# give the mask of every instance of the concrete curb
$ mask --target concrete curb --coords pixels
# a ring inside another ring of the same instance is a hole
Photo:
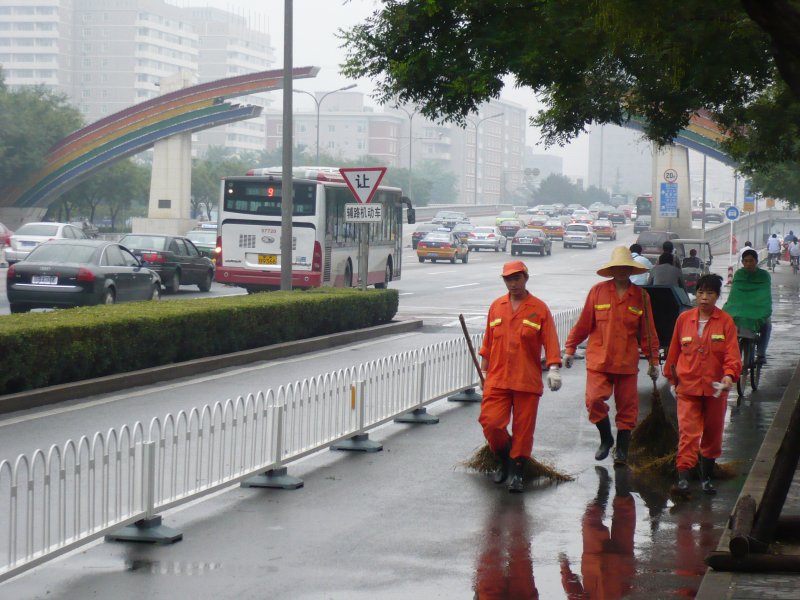
[[[51,404],[160,382],[265,360],[271,360],[348,344],[380,336],[403,333],[422,328],[423,322],[419,319],[404,319],[382,325],[278,344],[216,356],[207,357],[189,361],[107,376],[0,396],[0,414],[4,414]]]
[[[737,501],[749,493],[756,501],[760,505],[767,482],[775,462],[775,456],[783,441],[793,411],[800,395],[800,365],[795,370],[781,398],[779,407],[765,436],[738,497]],[[726,598],[732,583],[734,572],[715,571],[709,568],[703,578],[695,600],[715,600],[721,598]],[[716,551],[728,552],[731,531],[728,525],[721,536]]]

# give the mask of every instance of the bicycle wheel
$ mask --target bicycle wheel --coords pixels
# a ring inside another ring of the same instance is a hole
[[[756,361],[751,365],[750,372],[750,378],[751,386],[753,391],[757,391],[760,379],[762,366],[760,362]]]
[[[745,389],[747,373],[749,369],[749,358],[751,353],[750,348],[751,340],[739,339],[740,344],[742,363],[742,372],[737,382],[737,390],[739,398],[743,397]]]

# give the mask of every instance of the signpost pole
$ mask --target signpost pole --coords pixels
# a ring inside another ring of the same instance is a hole
[[[366,290],[367,286],[368,270],[368,266],[369,244],[368,240],[369,232],[369,223],[362,223],[358,225],[360,229],[359,242],[359,272],[360,290]]]

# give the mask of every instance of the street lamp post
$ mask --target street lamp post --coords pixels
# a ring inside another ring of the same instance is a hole
[[[483,121],[501,116],[505,113],[501,112],[474,121],[471,119],[467,119],[475,123],[475,161],[474,184],[474,195],[473,204],[477,206],[477,196],[478,174],[478,138],[479,126]]]
[[[396,107],[404,112],[409,117],[409,143],[408,176],[408,187],[407,194],[410,198],[412,194],[411,186],[412,188],[412,163],[413,133],[413,129],[412,125],[413,121],[413,116],[418,112],[418,108],[411,112],[398,105]]]
[[[326,97],[331,94],[355,88],[358,85],[354,83],[323,94],[318,100],[315,94],[304,90],[297,89],[293,89],[293,92],[305,94],[309,96],[314,100],[316,107],[316,161],[315,166],[319,166],[320,148],[320,108],[321,104]]]

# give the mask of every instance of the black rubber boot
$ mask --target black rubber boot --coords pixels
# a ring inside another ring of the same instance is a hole
[[[629,469],[616,469],[614,478],[615,488],[615,495],[619,497],[625,497],[630,495],[631,491],[629,476]]]
[[[700,459],[700,466],[702,489],[705,494],[712,495],[717,493],[711,481],[713,474],[715,463],[715,459],[706,458],[701,456]]]
[[[513,461],[513,470],[511,480],[508,487],[509,492],[514,493],[521,493],[524,489],[524,483],[523,479],[524,471],[524,459],[517,459]]]
[[[670,488],[671,493],[678,495],[687,496],[689,493],[689,470],[678,471],[678,482]]]
[[[611,430],[611,426],[609,418],[607,417],[595,424],[600,434],[601,442],[595,454],[595,459],[599,461],[605,459],[608,455],[614,443],[614,439]]]
[[[507,480],[510,468],[510,459],[509,455],[510,451],[510,444],[498,453],[497,452],[498,465],[494,473],[493,480],[495,484],[502,484]]]
[[[627,466],[627,461],[629,445],[631,434],[631,430],[618,430],[617,434],[616,445],[613,458],[615,467],[623,466]]]

